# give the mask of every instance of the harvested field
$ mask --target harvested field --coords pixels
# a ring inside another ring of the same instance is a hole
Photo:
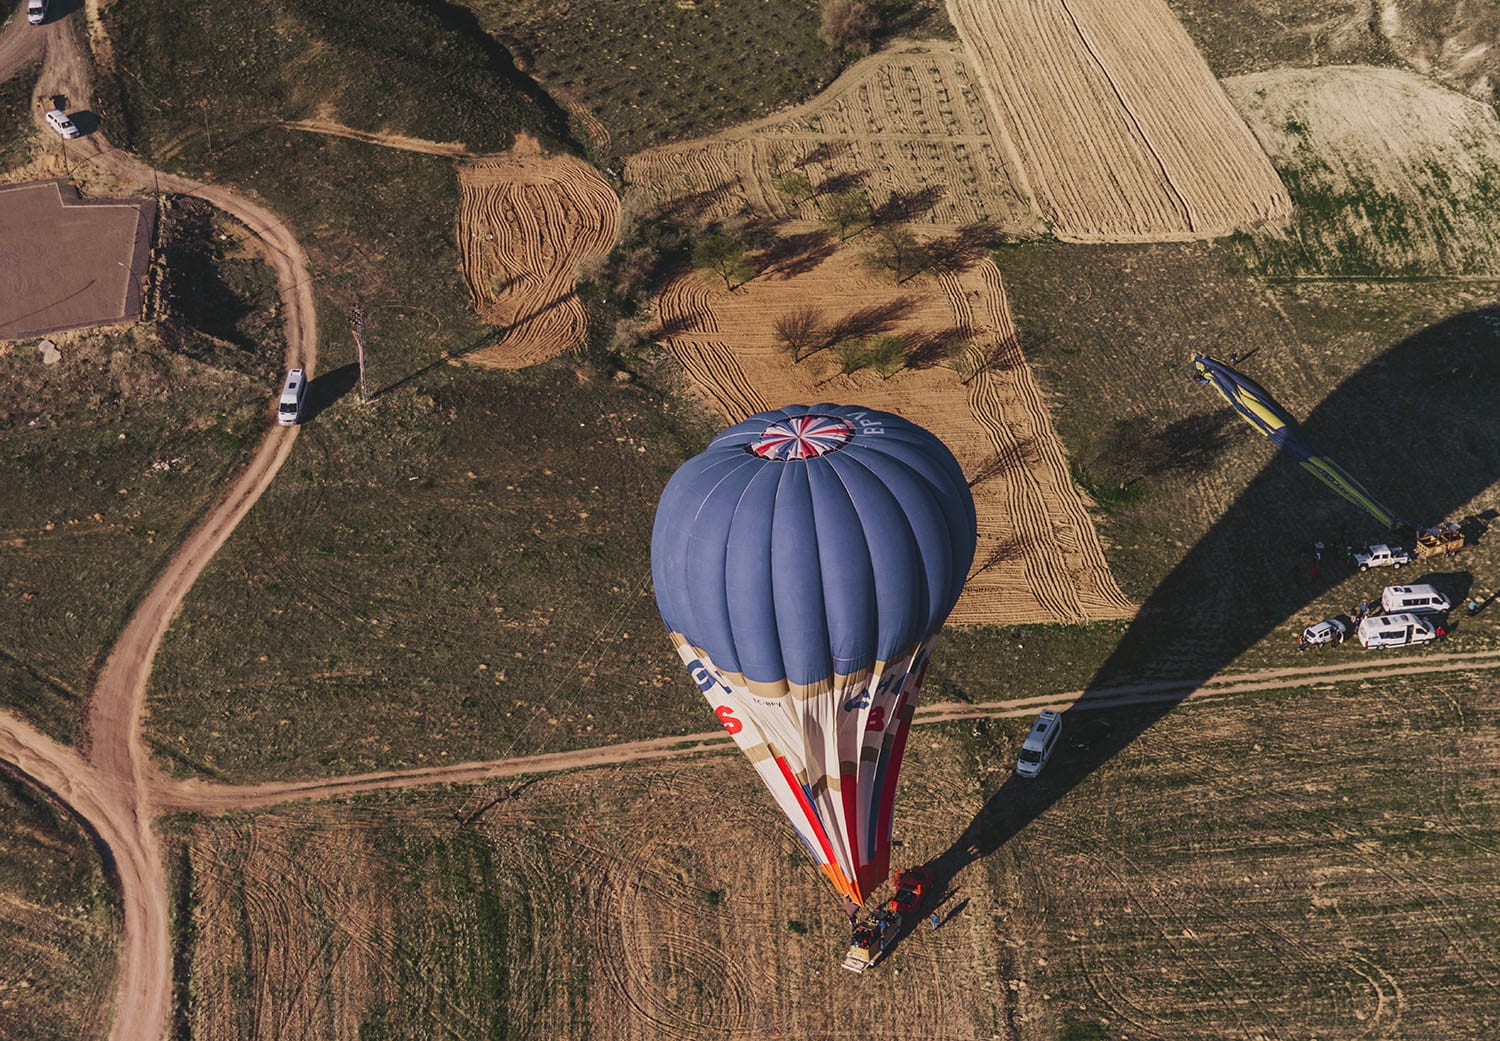
[[[1023,724],[1003,721],[921,727],[910,742],[896,817],[903,856],[915,863],[955,854],[963,861],[937,931],[921,926],[882,964],[859,978],[836,968],[848,930],[831,893],[742,761],[733,754],[576,772],[521,784],[390,795],[227,818],[181,821],[182,906],[195,907],[189,962],[191,1036],[207,1038],[477,1036],[633,1039],[900,1037],[904,1038],[1275,1037],[1286,1023],[1306,1024],[1320,1039],[1488,1037],[1500,1017],[1495,968],[1500,749],[1493,737],[1500,706],[1475,675],[1434,681],[1389,680],[1222,701],[1175,711],[1082,779],[1091,755],[1067,748],[1023,791],[1005,785]],[[1431,769],[1415,772],[1392,746],[1423,747]],[[1128,726],[1125,712],[1090,716]],[[1018,814],[1030,822],[1002,843]]]
[[[0,187],[0,228],[5,232],[0,251],[0,339],[18,339],[66,329],[138,320],[156,206],[150,199],[82,199],[72,184],[59,179]]]
[[[578,265],[606,255],[615,242],[619,203],[613,191],[592,167],[570,156],[544,156],[533,143],[519,145],[508,158],[465,164],[459,168],[460,193],[458,235],[465,279],[479,317],[505,329],[498,343],[466,356],[468,362],[498,368],[519,368],[546,360],[581,345],[586,329],[586,312],[574,293]]]
[[[1044,218],[1058,238],[1079,241],[1136,241],[1212,237],[1290,216],[1290,202],[1273,169],[1183,29],[1162,0],[1033,0],[1007,4],[994,0],[950,0],[949,11],[1001,129],[1012,139]]]
[[[641,152],[626,161],[625,180],[646,190],[659,205],[684,219],[723,219],[747,210],[779,218],[815,219],[817,199],[788,199],[773,187],[776,176],[793,168],[803,170],[816,190],[862,187],[876,208],[900,208],[905,218],[947,226],[986,221],[1015,234],[1039,233],[1041,220],[1012,150],[995,123],[972,69],[957,45],[932,43],[874,55],[853,67],[813,101],[768,119],[705,139]]]
[[[1225,86],[1285,178],[1299,209],[1290,233],[1261,232],[1248,243],[1258,265],[1270,275],[1335,274],[1471,274],[1500,272],[1500,123],[1491,107],[1405,71],[1359,66],[1308,69],[1284,69],[1227,79]]]
[[[795,402],[850,401],[896,412],[932,430],[952,449],[970,478],[978,512],[979,541],[974,568],[951,619],[963,623],[1071,622],[1126,617],[1133,608],[1111,578],[1091,519],[1069,477],[1066,459],[1015,334],[999,273],[989,259],[898,285],[865,269],[856,248],[849,246],[795,274],[770,273],[730,293],[694,274],[681,275],[665,288],[657,304],[665,341],[695,387],[726,420],[737,421],[756,411]],[[776,321],[807,306],[816,308],[825,341],[886,335],[903,337],[909,352],[909,366],[886,380],[868,370],[840,374],[831,343],[797,363],[777,346]],[[935,363],[960,345],[992,360],[964,385],[956,372]]]

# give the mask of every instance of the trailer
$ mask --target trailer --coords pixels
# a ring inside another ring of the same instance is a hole
[[[1435,527],[1421,530],[1418,535],[1415,548],[1417,556],[1422,559],[1426,559],[1438,556],[1451,556],[1462,550],[1465,544],[1465,537],[1458,523],[1448,522]]]

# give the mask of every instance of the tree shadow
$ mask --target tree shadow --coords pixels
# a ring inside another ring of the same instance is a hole
[[[897,322],[909,314],[915,306],[915,298],[905,295],[893,299],[861,308],[839,319],[828,328],[825,338],[825,346],[830,346],[846,339],[872,336],[889,331]]]
[[[976,222],[961,227],[951,234],[934,239],[926,244],[931,269],[960,274],[987,256],[995,247],[998,232],[991,224]]]
[[[938,186],[927,186],[914,191],[895,191],[881,204],[872,208],[871,222],[873,226],[904,223],[915,221],[930,211],[942,198],[943,192]]]
[[[783,278],[789,278],[812,271],[834,254],[836,246],[831,235],[821,230],[774,236],[757,255],[757,267],[764,274],[775,274]]]
[[[1090,712],[1113,707],[1112,728],[1086,747],[1060,752],[1038,780],[1009,777],[946,850],[931,862],[944,889],[970,864],[989,856],[1172,711],[1188,695],[1353,572],[1351,565],[1328,559],[1314,575],[1295,549],[1320,536],[1308,516],[1321,513],[1329,519],[1324,525],[1378,540],[1388,537],[1370,517],[1339,498],[1280,452],[1148,597],[1121,640],[1065,716],[1064,735]],[[1400,515],[1428,525],[1456,512],[1500,475],[1500,306],[1450,317],[1407,338],[1346,380],[1301,423],[1308,436],[1340,459]],[[1370,416],[1391,416],[1394,410],[1409,416],[1441,416],[1441,422],[1402,424],[1378,435],[1367,434]],[[1424,577],[1460,600],[1473,582],[1466,573],[1434,573]],[[1132,695],[1154,698],[1150,703],[1121,705],[1121,698]],[[1455,445],[1455,429],[1474,433],[1468,445]]]

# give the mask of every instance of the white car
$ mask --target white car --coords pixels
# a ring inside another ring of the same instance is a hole
[[[1439,638],[1440,632],[1428,617],[1410,613],[1374,616],[1360,621],[1357,634],[1364,649],[1375,649],[1429,642]]]
[[[1384,544],[1373,544],[1357,550],[1352,554],[1359,571],[1365,571],[1372,567],[1391,566],[1398,568],[1412,560],[1411,554],[1400,546],[1388,546]]]
[[[1316,646],[1333,643],[1342,643],[1348,634],[1348,626],[1340,618],[1331,618],[1306,628],[1302,635],[1302,646]]]
[[[76,138],[80,136],[80,132],[78,128],[61,109],[52,109],[45,114],[46,122],[64,138]]]
[[[38,25],[45,23],[47,12],[47,0],[28,0],[27,9],[28,23]]]
[[[1049,709],[1041,712],[1024,740],[1015,771],[1019,777],[1035,778],[1045,766],[1057,746],[1062,730],[1062,718],[1059,712]]]

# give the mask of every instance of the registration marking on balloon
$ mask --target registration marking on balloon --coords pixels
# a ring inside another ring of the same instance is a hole
[[[755,769],[808,852],[841,893],[861,903],[888,875],[895,788],[907,736],[935,636],[890,663],[880,662],[868,676],[846,684],[834,698],[789,694],[768,699],[714,666],[705,653],[678,634],[672,634],[678,653],[722,726]],[[826,707],[835,706],[830,719]]]

